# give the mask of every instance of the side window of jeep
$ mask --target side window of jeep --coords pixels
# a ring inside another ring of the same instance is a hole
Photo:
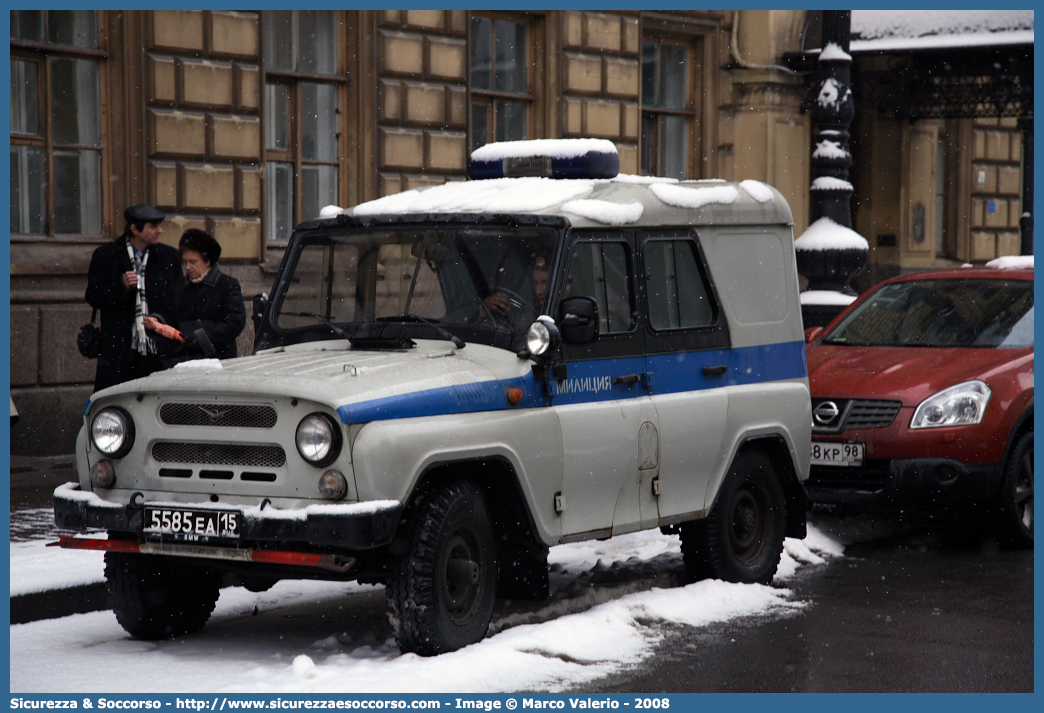
[[[626,243],[605,241],[601,242],[577,242],[573,247],[564,296],[591,296],[596,300],[600,320],[599,334],[630,332],[634,327],[634,298],[628,250]]]
[[[695,242],[690,240],[676,239],[649,240],[644,246],[648,308],[651,327],[657,331],[706,326],[712,324],[715,316],[713,303],[709,296],[708,288],[699,268]]]

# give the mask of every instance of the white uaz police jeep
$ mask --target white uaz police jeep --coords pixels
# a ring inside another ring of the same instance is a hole
[[[495,597],[544,598],[548,592],[547,552],[553,545],[653,528],[678,533],[689,573],[741,582],[768,582],[777,568],[784,536],[804,536],[811,412],[789,207],[777,191],[759,182],[685,181],[618,176],[618,156],[610,142],[582,140],[489,145],[472,156],[471,180],[386,197],[297,227],[258,327],[253,356],[172,370],[97,392],[88,405],[78,444],[79,481],[55,491],[56,524],[64,530],[106,529],[108,539],[63,538],[63,546],[106,550],[106,575],[118,621],[132,635],[149,640],[202,628],[224,583],[262,589],[285,577],[385,582],[389,612],[401,650],[432,654],[460,648],[485,636]]]

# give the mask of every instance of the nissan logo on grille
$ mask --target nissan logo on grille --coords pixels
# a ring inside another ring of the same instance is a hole
[[[814,410],[814,417],[817,423],[824,425],[831,423],[840,413],[838,406],[833,401],[826,401],[819,404]]]

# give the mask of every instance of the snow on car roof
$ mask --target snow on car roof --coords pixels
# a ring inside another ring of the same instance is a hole
[[[527,214],[564,215],[575,227],[638,225],[751,224],[791,224],[792,215],[786,201],[768,185],[757,181],[730,183],[722,180],[678,181],[674,179],[621,175],[611,179],[574,179],[562,180],[539,177],[507,178],[448,182],[438,186],[414,189],[366,202],[346,211],[334,206],[324,207],[319,216],[327,218],[343,213],[359,216],[447,213]]]

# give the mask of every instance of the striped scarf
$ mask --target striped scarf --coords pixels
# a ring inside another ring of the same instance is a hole
[[[128,240],[127,247],[128,252],[138,277],[138,284],[135,295],[135,318],[132,333],[132,349],[143,355],[156,354],[156,346],[154,341],[147,335],[142,318],[149,312],[145,290],[145,270],[148,258],[147,248],[142,254],[140,258]]]

